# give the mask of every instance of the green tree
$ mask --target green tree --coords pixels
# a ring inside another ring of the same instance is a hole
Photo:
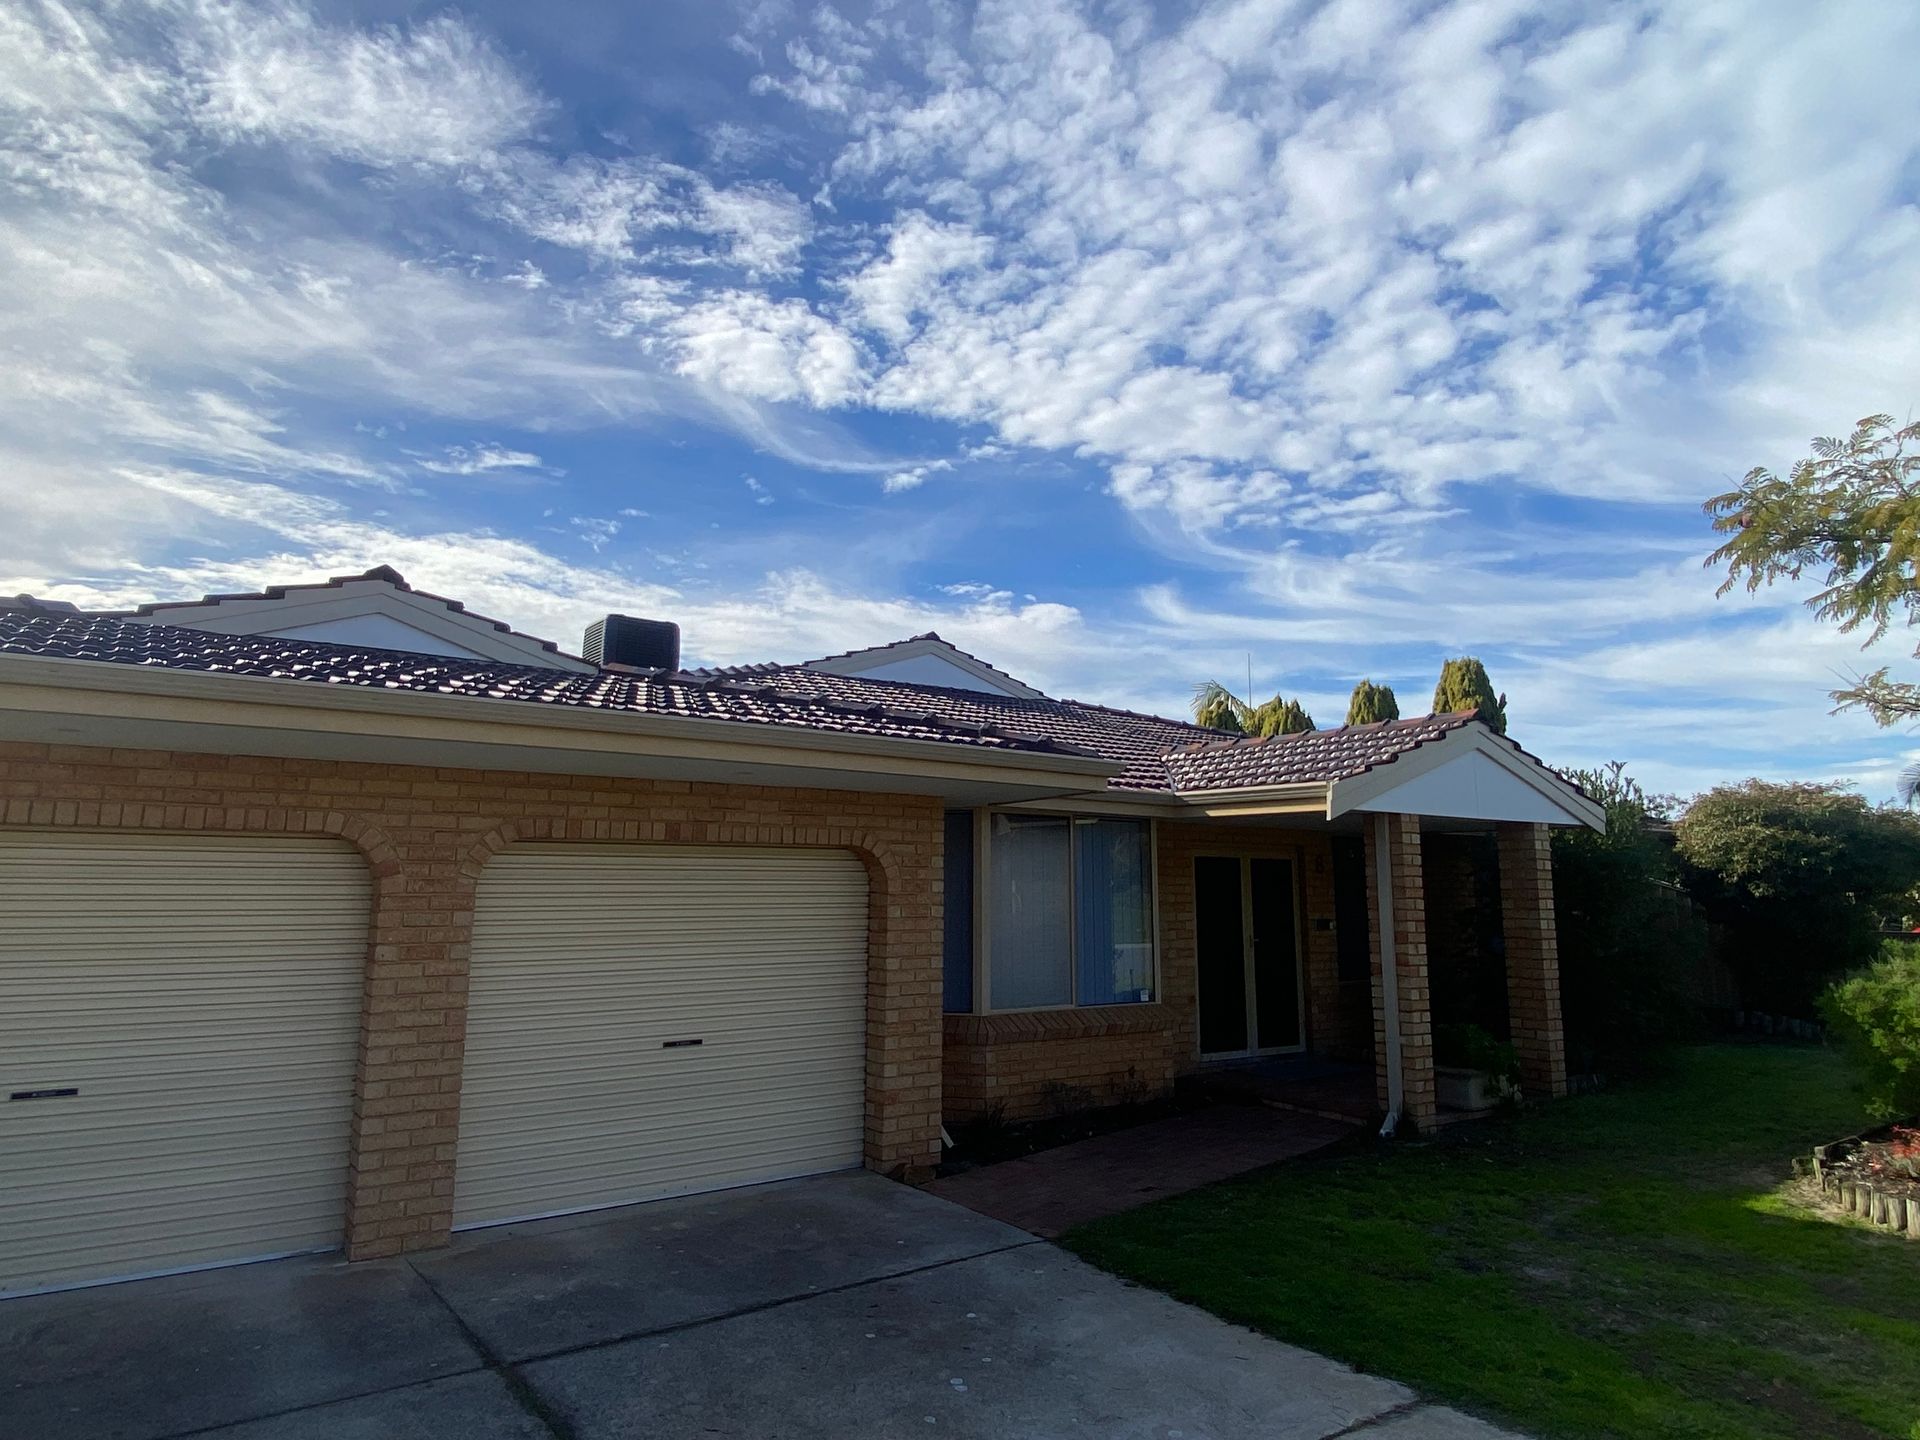
[[[1759,1007],[1806,1015],[1816,994],[1832,976],[1867,964],[1878,952],[1882,919],[1902,914],[1920,877],[1920,817],[1894,807],[1873,808],[1860,796],[1833,785],[1749,782],[1719,787],[1695,799],[1676,825],[1677,848],[1686,866],[1687,884],[1713,917],[1730,928],[1729,960],[1749,1001]]]
[[[1897,429],[1891,415],[1879,414],[1861,420],[1847,441],[1822,436],[1811,441],[1812,454],[1796,463],[1785,480],[1763,467],[1751,469],[1736,488],[1711,498],[1704,507],[1723,543],[1706,559],[1709,566],[1726,565],[1721,595],[1740,583],[1750,592],[1779,580],[1797,581],[1808,571],[1818,572],[1822,587],[1805,602],[1820,618],[1837,623],[1843,632],[1867,630],[1866,646],[1880,640],[1896,622],[1911,626],[1920,618],[1920,452],[1920,422]],[[1863,708],[1881,725],[1920,717],[1920,684],[1889,679],[1886,666],[1831,694],[1840,709]]]
[[[1400,719],[1400,714],[1395,695],[1391,687],[1375,684],[1368,678],[1359,682],[1352,693],[1346,720],[1347,725],[1369,724]]]
[[[1249,733],[1268,736],[1309,732],[1316,729],[1313,719],[1297,699],[1284,699],[1277,695],[1254,710],[1254,722],[1249,728]]]
[[[1316,728],[1310,715],[1297,700],[1285,699],[1278,695],[1258,706],[1249,705],[1217,682],[1209,681],[1196,688],[1192,709],[1196,723],[1237,734],[1264,736],[1310,731]]]
[[[1642,1059],[1648,1045],[1680,1037],[1692,1021],[1683,980],[1698,963],[1706,945],[1706,930],[1679,884],[1678,866],[1664,832],[1676,804],[1671,797],[1648,795],[1618,761],[1600,769],[1571,772],[1571,777],[1605,809],[1607,825],[1603,833],[1580,827],[1556,828],[1552,834],[1554,889],[1566,1035],[1572,1065],[1583,1072],[1604,1069]]]
[[[1461,657],[1445,660],[1432,703],[1432,713],[1444,714],[1470,710],[1498,733],[1506,733],[1506,695],[1496,695],[1484,666],[1478,658]]]

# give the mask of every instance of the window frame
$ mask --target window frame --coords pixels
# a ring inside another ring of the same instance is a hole
[[[973,1009],[970,1013],[978,1015],[1105,1009],[1136,1009],[1163,1003],[1159,837],[1158,820],[1148,816],[1005,807],[985,807],[974,810],[974,854]],[[1071,998],[1064,1004],[995,1008],[991,995],[992,925],[991,825],[994,815],[1064,818],[1069,824],[1067,891],[1069,969]],[[1152,1000],[1083,1004],[1079,999],[1078,915],[1078,866],[1074,827],[1081,823],[1102,820],[1123,820],[1145,825],[1147,831],[1148,919]]]

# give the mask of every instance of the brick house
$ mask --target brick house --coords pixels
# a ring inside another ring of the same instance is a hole
[[[324,583],[97,616],[23,598],[0,607],[0,1060],[3,1069],[0,1291],[25,1291],[341,1246],[354,1259],[430,1247],[465,1227],[857,1166],[917,1179],[939,1160],[942,1124],[1155,1094],[1200,1068],[1304,1053],[1373,1063],[1381,1112],[1420,1126],[1435,1119],[1433,952],[1457,940],[1459,894],[1498,895],[1493,988],[1532,1093],[1565,1090],[1547,830],[1603,820],[1581,791],[1467,714],[1258,740],[1048,696],[931,635],[800,664],[683,670],[673,627],[610,616],[578,657],[417,590],[387,568]]]

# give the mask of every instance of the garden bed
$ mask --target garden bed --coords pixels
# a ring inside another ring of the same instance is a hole
[[[1903,1233],[1910,1239],[1920,1240],[1920,1127],[1892,1125],[1816,1148],[1802,1169],[1818,1184],[1826,1204],[1866,1223]]]

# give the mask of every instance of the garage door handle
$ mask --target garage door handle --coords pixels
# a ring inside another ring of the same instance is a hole
[[[79,1087],[64,1087],[33,1090],[12,1091],[9,1096],[10,1101],[24,1101],[79,1096]]]
[[[701,1046],[704,1042],[703,1038],[697,1038],[673,1040],[663,1042],[661,1048],[665,1049],[678,1048],[685,1048]]]

